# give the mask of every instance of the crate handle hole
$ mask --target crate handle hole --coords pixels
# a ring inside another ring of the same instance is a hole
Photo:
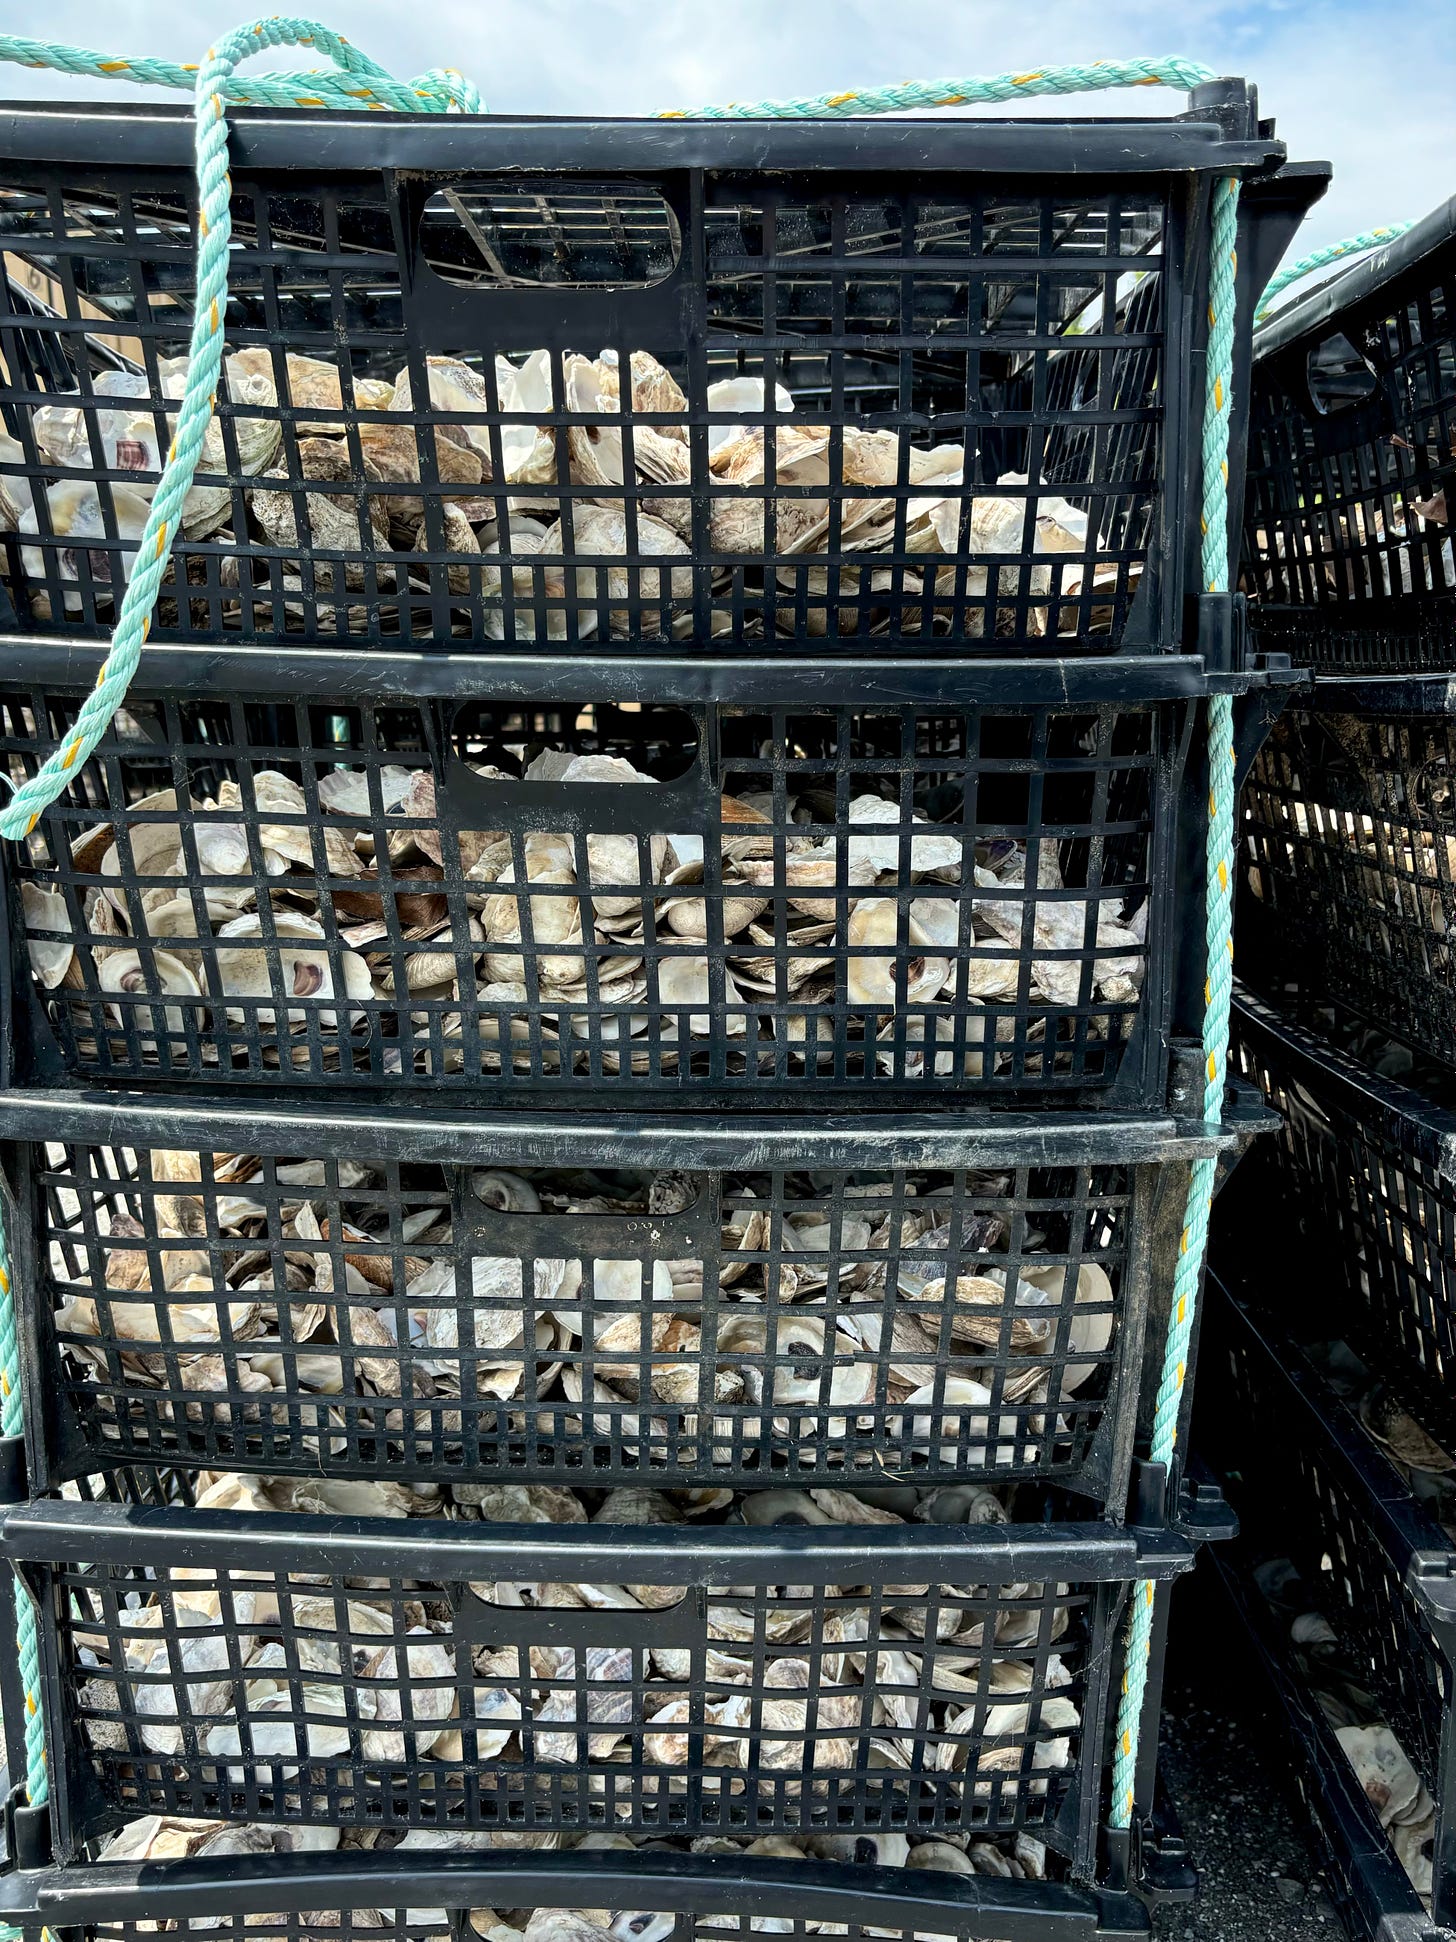
[[[522,180],[518,177],[480,178],[446,184],[432,192],[420,216],[419,243],[423,261],[441,280],[474,288],[549,288],[605,291],[652,288],[674,275],[682,255],[682,235],[677,215],[656,186],[632,179],[586,181],[575,175]]]
[[[1310,350],[1307,362],[1307,381],[1312,405],[1321,416],[1330,416],[1356,409],[1370,401],[1379,388],[1379,378],[1367,359],[1343,333],[1335,333]]]

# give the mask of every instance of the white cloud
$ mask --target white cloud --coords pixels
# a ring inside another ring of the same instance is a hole
[[[1439,4],[1425,14],[1421,47],[1410,21],[1342,0],[1048,0],[1033,9],[1020,0],[660,0],[443,0],[425,11],[379,0],[318,0],[318,11],[398,75],[448,63],[469,72],[493,108],[531,112],[642,113],[665,107],[810,94],[858,83],[997,71],[1036,63],[1175,51],[1254,78],[1294,157],[1332,159],[1337,182],[1298,240],[1300,250],[1392,217],[1419,215],[1449,192],[1450,114],[1456,59]],[[189,59],[245,13],[238,0],[194,0],[183,16],[170,0],[52,0],[44,16],[47,35],[103,49]],[[1151,90],[1025,104],[1028,113],[1167,112],[1177,96]],[[9,68],[0,79],[0,94],[52,97],[116,92],[107,86]]]

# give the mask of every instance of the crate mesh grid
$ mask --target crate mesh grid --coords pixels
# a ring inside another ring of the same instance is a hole
[[[186,1942],[193,1937],[252,1938],[252,1942],[376,1942],[455,1942],[469,1926],[470,1910],[449,1910],[442,1921],[433,1909],[368,1909],[169,1916],[168,1930]],[[710,1915],[665,1911],[633,1918],[650,1924],[655,1942],[697,1942],[700,1937],[783,1935],[797,1942],[831,1931],[853,1942],[909,1942],[920,1932],[889,1924],[886,1917],[844,1922],[833,1919],[844,1911],[836,1908],[821,1915],[726,1911]],[[132,1919],[102,1920],[86,1923],[87,1942],[138,1942],[138,1937],[155,1931],[155,1925]],[[984,1918],[978,1914],[963,1914],[958,1925],[956,1910],[937,1904],[933,1910],[940,1932],[967,1942],[984,1934]]]
[[[1241,958],[1252,980],[1266,989],[1293,983],[1304,995],[1337,999],[1378,1027],[1446,1065],[1456,1064],[1456,996],[1448,937],[1456,926],[1455,726],[1450,716],[1314,713],[1290,710],[1256,757],[1242,796],[1243,893]]]
[[[1377,1102],[1347,1103],[1338,1093],[1321,1089],[1319,1067],[1307,1052],[1295,1053],[1266,1035],[1235,1030],[1238,1064],[1285,1120],[1275,1142],[1258,1167],[1273,1167],[1290,1217],[1309,1241],[1339,1266],[1340,1321],[1398,1390],[1413,1396],[1426,1416],[1449,1430],[1456,1425],[1450,1402],[1451,1374],[1456,1364],[1456,1183],[1418,1127],[1397,1109],[1382,1111]]]
[[[587,578],[613,577],[611,631],[627,641],[823,642],[1008,641],[1072,653],[1118,646],[1160,527],[1169,412],[1163,289],[1173,212],[1172,192],[1078,184],[1075,194],[894,194],[751,186],[695,172],[685,209],[671,208],[655,188],[607,183],[576,197],[493,189],[465,183],[420,211],[418,284],[474,297],[551,284],[582,304],[582,354],[658,352],[687,400],[665,411],[624,399],[611,424],[627,446],[626,483],[610,491],[627,529],[615,552],[575,545],[573,521],[601,488],[571,479],[566,432],[602,426],[598,410],[514,410],[477,338],[420,329],[396,216],[414,187],[292,185],[285,195],[235,177],[227,343],[272,363],[277,397],[288,398],[282,347],[333,363],[345,378],[410,376],[413,398],[427,397],[426,355],[469,357],[482,385],[477,410],[342,406],[324,415],[291,403],[253,404],[226,377],[197,488],[221,496],[237,529],[257,480],[241,450],[277,426],[269,490],[292,505],[296,539],[182,536],[153,638],[320,642],[560,641],[573,652],[600,644],[605,587],[573,600],[524,552],[505,586],[445,532],[445,506],[465,499],[430,427],[462,428],[490,471],[472,495],[508,534],[511,510],[562,507],[563,555]],[[13,165],[0,189],[0,242],[42,272],[51,300],[0,296],[0,355],[12,376],[3,397],[19,449],[0,462],[0,477],[27,491],[43,478],[97,486],[96,519],[81,548],[51,522],[3,548],[22,625],[103,634],[128,552],[117,491],[151,488],[148,444],[170,440],[160,360],[182,353],[190,326],[190,196],[161,183],[141,189]],[[737,411],[708,409],[707,385],[740,374],[784,384],[796,398],[793,416],[768,415],[768,484],[728,484],[708,468],[709,437],[738,423]],[[923,490],[905,455],[927,436],[966,455],[957,542],[933,560],[933,587],[906,533]],[[590,292],[660,286],[677,264],[696,286],[685,354],[645,322],[633,336]],[[117,438],[87,338],[115,333],[150,386],[148,439]],[[827,482],[778,478],[773,447],[798,423],[828,425]],[[1026,506],[1020,534],[966,560],[967,517],[994,483],[998,497]],[[670,598],[639,539],[638,520],[666,503],[687,545]],[[1068,553],[1032,553],[1039,502],[1067,496],[1089,515],[1086,539]],[[895,475],[866,483],[845,465],[845,432],[867,424],[901,439]],[[540,423],[558,448],[544,478],[508,481],[503,434]],[[692,455],[685,476],[636,483],[635,448],[666,428]],[[34,414],[61,398],[81,414],[70,465],[37,442]],[[759,543],[727,548],[715,513],[761,505]],[[892,506],[886,546],[866,556],[853,538],[869,500]],[[381,478],[365,447],[403,431],[404,475]],[[305,447],[320,422],[346,457],[330,474]],[[562,348],[546,347],[555,402],[569,399]],[[800,544],[801,506],[824,504],[812,551]],[[488,331],[498,355],[537,349],[524,323],[519,342]],[[378,528],[403,507],[412,535]]]
[[[107,1812],[328,1825],[736,1830],[854,1827],[1036,1829],[1056,1845],[1068,1838],[1056,1825],[1082,1764],[1082,1732],[1059,1709],[1088,1705],[1093,1638],[1109,1645],[1108,1590],[1072,1584],[896,1586],[867,1557],[860,1585],[641,1587],[678,1604],[596,1617],[601,1646],[530,1648],[563,1613],[498,1609],[492,1588],[386,1578],[357,1589],[323,1547],[307,1569],[200,1566],[40,1566],[36,1588],[50,1609],[74,1770],[93,1776]],[[518,1709],[519,1761],[489,1751],[507,1720],[474,1716],[476,1690],[506,1692]],[[651,1570],[651,1559],[614,1556],[610,1538],[593,1555],[605,1570]],[[871,1683],[847,1665],[857,1639],[879,1669]],[[885,1720],[880,1702],[898,1686],[905,1695],[904,1720]],[[998,1691],[995,1669],[1015,1662],[1030,1680]],[[740,1744],[739,1765],[713,1764],[716,1741]],[[128,1663],[140,1636],[163,1665]],[[260,1639],[274,1647],[266,1670],[248,1667]],[[627,1758],[606,1758],[600,1737],[625,1742]],[[486,1672],[474,1660],[495,1639],[520,1642],[493,1649]],[[159,1620],[142,1631],[137,1604],[145,1599]],[[747,1664],[746,1683],[721,1662],[723,1653]],[[289,1694],[287,1713],[266,1705],[269,1690]],[[423,1613],[443,1627],[426,1640],[417,1629]],[[364,1601],[383,1610],[380,1629],[362,1617]],[[886,1653],[916,1654],[921,1668],[898,1665]],[[682,1702],[654,1728],[661,1703]],[[632,1643],[654,1633],[672,1646]],[[204,1677],[196,1651],[211,1645]]]
[[[42,998],[59,1065],[76,1076],[468,1085],[485,1076],[511,1092],[669,1093],[684,1098],[774,1089],[799,1100],[803,1086],[1008,1095],[1139,1087],[1140,1008],[1162,1002],[1149,976],[1166,903],[1157,862],[1171,841],[1170,775],[1180,711],[1167,703],[1075,708],[968,706],[625,708],[602,703],[462,706],[450,719],[422,703],[197,701],[142,696],[31,838],[28,875],[65,901],[64,933],[78,947],[66,985]],[[481,766],[520,773],[522,747],[625,756],[657,786],[528,784],[482,784]],[[0,697],[0,757],[16,777],[33,771],[49,734],[64,733],[78,701],[37,691]],[[493,888],[468,869],[491,841],[509,842],[508,891],[537,869],[529,895],[514,898],[517,941],[484,943],[478,910]],[[702,939],[673,930],[663,837],[702,841]],[[848,927],[855,905],[881,897],[895,907],[895,941],[853,943]],[[602,830],[626,835],[636,851],[628,882],[607,884],[588,844]],[[537,859],[544,831],[571,856],[573,883],[542,881]],[[706,965],[706,981],[686,1002],[663,991],[674,958]],[[95,952],[137,951],[128,990],[101,985]],[[952,966],[938,1003],[920,996],[916,969],[936,953]],[[326,808],[320,790],[363,777],[368,808]],[[989,883],[971,865],[1020,852],[1022,882]],[[260,778],[281,776],[302,793],[299,808],[259,803]],[[576,904],[581,936],[543,937],[555,902]],[[888,966],[883,998],[849,986],[852,964]],[[864,852],[872,830],[895,845],[878,887]],[[957,861],[935,877],[915,866],[936,839]],[[748,793],[760,806],[750,845],[732,800]],[[878,796],[886,821],[857,825],[851,801]],[[242,949],[224,934],[225,904],[253,927]],[[62,936],[34,913],[16,916],[17,934]],[[836,926],[829,939],[801,931],[800,914]],[[390,848],[414,837],[416,860],[390,863]],[[267,833],[296,856],[281,876]],[[300,916],[323,927],[299,943]],[[411,927],[424,899],[433,922]],[[361,876],[360,835],[373,859]]]
[[[1314,1694],[1309,1691],[1287,1638],[1281,1637],[1275,1616],[1238,1559],[1233,1569],[1222,1556],[1214,1564],[1275,1704],[1276,1728],[1287,1730],[1294,1750],[1289,1773],[1298,1792],[1319,1854],[1325,1886],[1349,1934],[1372,1942],[1417,1942],[1431,1932],[1431,1921],[1396,1854]]]
[[[1276,1436],[1278,1482],[1266,1471],[1234,1496],[1251,1555],[1289,1557],[1372,1693],[1377,1713],[1388,1723],[1440,1811],[1450,1805],[1449,1712],[1453,1700],[1450,1634],[1435,1624],[1424,1597],[1410,1582],[1412,1559],[1394,1557],[1381,1536],[1372,1486],[1351,1477],[1337,1451],[1333,1431],[1323,1426],[1290,1435],[1302,1414],[1291,1410],[1286,1379],[1270,1367],[1270,1350],[1243,1325],[1225,1347],[1230,1399],[1240,1421],[1287,1425],[1285,1434]],[[1430,1520],[1428,1564],[1437,1563],[1440,1528]],[[1393,1474],[1389,1486],[1393,1498],[1404,1495]]]
[[[235,1464],[276,1474],[390,1475],[427,1479],[654,1483],[1052,1478],[1099,1496],[1112,1490],[1128,1350],[1142,1323],[1135,1238],[1146,1216],[1133,1169],[1114,1164],[986,1171],[630,1176],[577,1172],[579,1200],[596,1184],[637,1201],[639,1213],[497,1213],[479,1198],[474,1170],[332,1155],[319,1162],[71,1143],[29,1149],[29,1198],[39,1224],[33,1272],[42,1393],[62,1412],[67,1462]],[[973,1315],[953,1313],[933,1287],[938,1274],[948,1287],[974,1276],[983,1301]],[[300,1235],[295,1213],[306,1200],[324,1237]],[[572,1174],[526,1168],[559,1197]],[[542,1313],[572,1328],[541,1345]],[[449,1219],[448,1233],[412,1231],[433,1212]],[[982,1386],[974,1408],[952,1385],[964,1377]],[[432,1263],[448,1270],[438,1289],[423,1286]],[[664,1215],[658,1188],[689,1207]],[[257,1210],[240,1221],[228,1211],[241,1197]],[[254,1356],[275,1386],[259,1389]],[[197,1178],[174,1177],[181,1156]],[[817,1354],[804,1330],[823,1329]]]
[[[1393,275],[1390,290],[1361,297],[1255,363],[1243,556],[1250,590],[1275,610],[1260,625],[1270,646],[1287,648],[1297,660],[1335,673],[1456,666],[1450,610],[1456,579],[1446,495],[1456,482],[1456,287],[1451,279],[1456,260],[1448,247]]]

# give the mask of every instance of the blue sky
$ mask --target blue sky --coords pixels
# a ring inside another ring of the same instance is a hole
[[[1428,0],[1413,10],[1361,0],[933,0],[597,0],[433,0],[427,7],[396,0],[298,0],[401,75],[450,64],[470,73],[492,107],[525,112],[641,112],[720,100],[804,93],[909,76],[966,75],[1061,61],[1175,52],[1254,78],[1294,157],[1332,160],[1337,178],[1296,245],[1301,250],[1385,220],[1418,216],[1456,191],[1456,0]],[[109,51],[195,58],[209,37],[245,18],[245,0],[3,0],[2,24]],[[0,98],[108,91],[8,66],[0,75]],[[1113,97],[1123,111],[1166,111],[1178,97],[1152,90]],[[285,0],[264,0],[259,12],[280,12]],[[1100,112],[1091,96],[1074,113]]]

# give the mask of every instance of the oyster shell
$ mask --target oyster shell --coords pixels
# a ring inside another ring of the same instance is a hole
[[[29,879],[23,879],[20,886],[28,953],[33,973],[43,990],[52,990],[70,979],[76,960],[69,909],[62,893],[49,890]]]
[[[140,539],[150,513],[150,500],[131,488],[114,482],[107,488],[112,511],[109,517],[95,486],[84,480],[64,480],[51,485],[21,511],[15,527],[19,534],[45,537],[47,545],[22,547],[24,573],[39,586],[49,585],[53,578],[60,581],[65,611],[81,614],[84,606],[82,587],[90,590],[92,600],[106,599],[129,578]]]
[[[284,1016],[290,1029],[301,1027],[313,1016],[322,1030],[339,1029],[339,1013],[327,1001],[343,997],[353,1002],[370,998],[374,992],[367,964],[357,953],[337,944],[325,946],[325,928],[313,918],[280,910],[271,913],[271,939],[260,913],[248,912],[224,922],[216,934],[228,944],[216,951],[214,964],[220,997],[274,1000],[276,995],[319,1001],[317,1012],[288,1004]],[[224,1007],[230,1023],[241,1025],[253,1022],[262,1029],[276,1028],[277,1018],[273,1003]],[[360,1022],[366,1014],[354,1007],[345,1014],[348,1026]],[[233,941],[240,939],[267,939],[251,946]],[[342,978],[343,991],[336,990],[336,967]]]

